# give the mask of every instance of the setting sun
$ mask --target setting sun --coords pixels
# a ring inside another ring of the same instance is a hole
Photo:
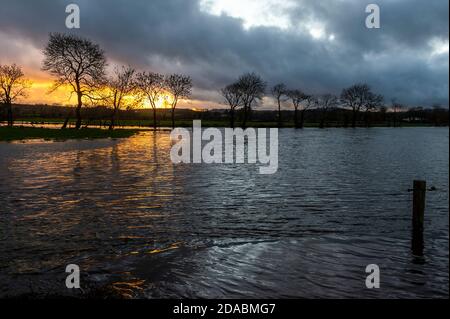
[[[157,99],[156,104],[156,108],[161,109],[169,109],[171,104],[173,100],[173,96],[168,93],[165,93]],[[151,105],[147,98],[146,100],[145,98],[144,104],[144,108],[151,108]]]

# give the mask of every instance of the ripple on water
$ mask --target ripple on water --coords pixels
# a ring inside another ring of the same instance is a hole
[[[280,170],[273,176],[258,175],[256,165],[173,165],[168,158],[171,144],[168,132],[146,133],[124,140],[71,141],[64,142],[0,143],[0,296],[52,289],[58,291],[67,263],[78,263],[84,270],[87,280],[100,284],[112,284],[129,297],[349,297],[406,297],[448,297],[448,129],[406,128],[400,130],[388,129],[280,131]],[[426,179],[437,191],[428,193],[425,232],[425,255],[423,259],[414,258],[409,252],[411,199],[407,190],[416,178]],[[365,290],[365,267],[372,262],[378,264],[382,271],[382,290],[376,291]]]

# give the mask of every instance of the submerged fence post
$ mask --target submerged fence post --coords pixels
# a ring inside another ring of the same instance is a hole
[[[423,256],[424,240],[423,236],[424,226],[424,214],[425,208],[426,190],[426,181],[415,180],[413,190],[413,231],[412,248],[413,254],[419,256]]]

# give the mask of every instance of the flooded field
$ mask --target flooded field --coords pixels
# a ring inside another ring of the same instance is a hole
[[[279,169],[276,175],[258,175],[257,165],[173,165],[169,153],[171,145],[169,132],[143,132],[129,139],[55,142],[34,141],[0,144],[0,296],[19,296],[25,294],[70,294],[64,285],[66,264],[78,264],[82,271],[82,285],[109,286],[124,297],[141,298],[193,297],[214,298],[265,297],[348,298],[413,298],[448,297],[448,222],[449,128],[375,128],[371,129],[279,130]],[[414,179],[424,179],[438,190],[427,193],[424,257],[419,258],[410,254],[412,195],[408,191]],[[365,266],[376,263],[381,268],[381,290],[368,290],[365,285]]]

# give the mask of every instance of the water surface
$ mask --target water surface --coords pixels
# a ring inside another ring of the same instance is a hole
[[[0,296],[14,296],[30,293],[68,294],[64,285],[66,264],[79,264],[82,272],[82,285],[111,285],[125,297],[145,298],[188,297],[220,298],[259,297],[355,298],[359,297],[384,298],[448,297],[448,185],[449,153],[448,128],[375,128],[370,129],[307,129],[303,131],[288,129],[280,131],[280,168],[276,175],[258,175],[258,165],[172,165],[169,156],[171,144],[168,132],[144,132],[132,138],[120,140],[0,143]],[[424,257],[419,259],[411,254],[411,189],[413,179],[424,179],[438,190],[427,194]],[[381,268],[381,290],[368,290],[365,286],[365,266],[374,263]]]

